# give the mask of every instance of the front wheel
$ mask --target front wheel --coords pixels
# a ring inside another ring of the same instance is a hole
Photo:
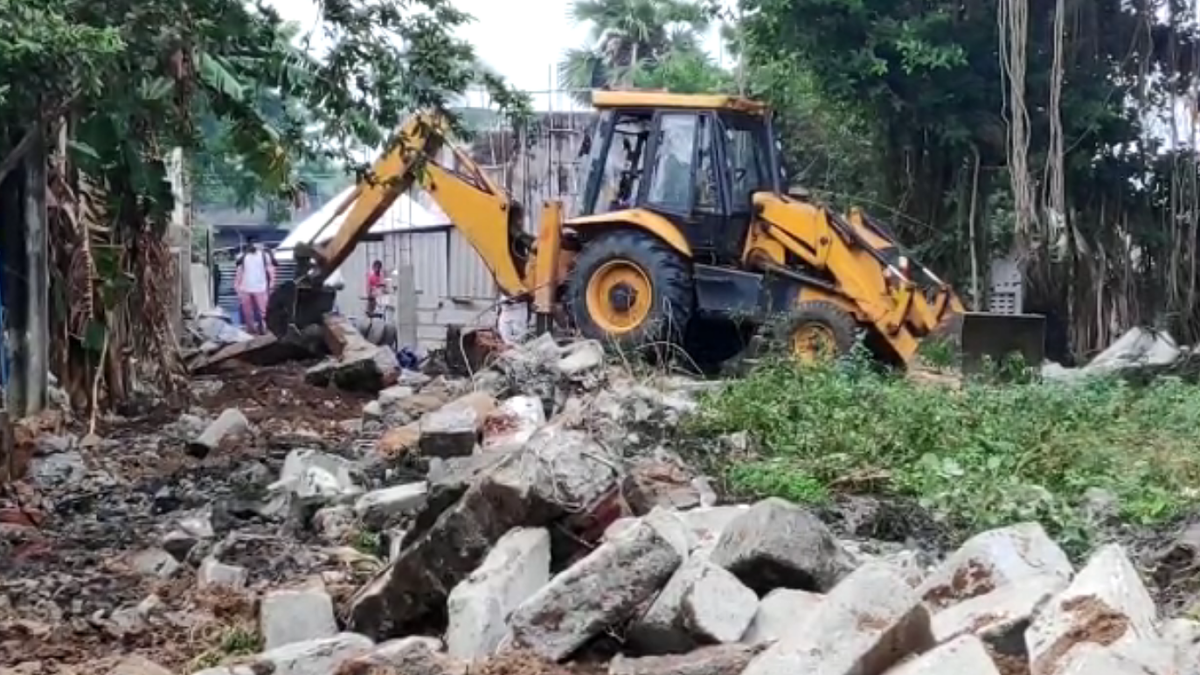
[[[833,303],[822,301],[811,301],[798,304],[779,327],[776,335],[777,341],[782,343],[793,357],[804,363],[818,363],[831,361],[850,354],[855,343],[858,325],[853,316]]]
[[[637,349],[656,343],[678,344],[692,315],[694,303],[694,291],[690,266],[684,258],[656,237],[642,232],[625,230],[606,233],[587,243],[576,259],[568,279],[567,302],[573,323],[585,337],[600,340],[620,348]]]

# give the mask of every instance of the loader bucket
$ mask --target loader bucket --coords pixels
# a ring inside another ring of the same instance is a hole
[[[267,311],[267,327],[277,337],[282,338],[293,327],[301,331],[311,325],[321,323],[325,314],[333,310],[336,298],[336,291],[323,287],[314,288],[306,284],[298,284],[294,281],[287,281],[275,289],[269,297]]]
[[[1022,356],[1028,367],[1040,367],[1045,353],[1045,317],[1041,315],[1021,314],[1000,314],[981,312],[964,312],[951,321],[961,321],[959,332],[959,345],[962,357],[962,368],[965,373],[976,373],[982,371],[986,358],[995,363],[1001,363],[1015,352]]]

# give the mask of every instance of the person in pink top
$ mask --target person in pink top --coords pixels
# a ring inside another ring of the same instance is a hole
[[[382,261],[377,260],[373,262],[371,270],[367,278],[367,313],[368,317],[374,316],[377,310],[378,298],[385,292],[385,282],[383,274],[383,265]]]
[[[271,252],[258,245],[256,236],[247,237],[247,244],[242,254],[237,260],[234,286],[240,302],[243,323],[249,333],[261,335],[267,333],[265,324],[269,292],[274,286],[276,275],[275,262]]]

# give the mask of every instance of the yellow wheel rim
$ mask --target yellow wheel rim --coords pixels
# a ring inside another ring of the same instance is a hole
[[[621,335],[639,328],[649,315],[653,302],[653,291],[649,277],[638,264],[625,260],[614,260],[604,264],[591,275],[586,290],[586,299],[589,316],[600,329],[611,335]]]
[[[791,335],[791,346],[793,355],[803,362],[810,363],[831,360],[837,355],[836,338],[831,328],[820,323],[805,323],[796,328]]]

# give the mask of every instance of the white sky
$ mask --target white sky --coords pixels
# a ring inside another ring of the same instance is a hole
[[[474,21],[458,30],[459,36],[473,44],[477,55],[516,87],[529,92],[546,91],[556,79],[552,70],[567,49],[586,44],[588,26],[573,25],[568,16],[569,0],[453,0],[455,6],[474,17]],[[285,19],[299,22],[306,29],[316,27],[318,14],[314,0],[269,0]],[[550,102],[543,96],[535,96],[534,108],[544,109],[548,104],[560,109],[570,103],[565,96],[557,96]],[[706,44],[710,52],[719,59],[719,42],[714,29]]]

